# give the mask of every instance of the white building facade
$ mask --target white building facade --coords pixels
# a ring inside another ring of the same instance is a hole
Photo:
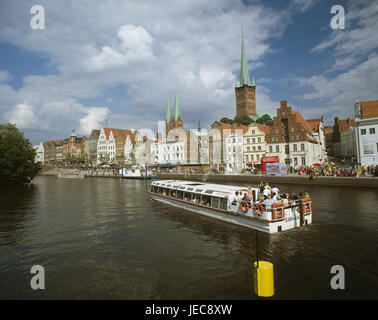
[[[357,161],[363,166],[374,166],[378,165],[378,100],[376,101],[356,102],[355,107],[355,129],[356,139],[357,157]]]

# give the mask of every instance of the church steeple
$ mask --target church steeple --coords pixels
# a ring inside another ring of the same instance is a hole
[[[239,83],[236,84],[236,87],[241,87],[245,85],[250,86],[254,86],[251,84],[250,77],[248,68],[247,57],[246,59],[245,48],[244,37],[244,33],[242,30],[242,37],[241,54],[241,58],[240,75],[240,79]]]
[[[179,105],[178,100],[178,96],[176,92],[175,101],[174,108],[174,112],[173,117],[174,115],[174,120],[177,121],[180,116],[181,118],[181,114]]]
[[[168,102],[166,110],[166,116],[165,118],[167,123],[169,123],[172,117],[172,111],[171,107],[170,100],[168,97]]]
[[[254,76],[252,79],[252,84],[251,82],[249,73],[247,60],[245,52],[244,34],[242,30],[241,60],[240,73],[240,81],[236,81],[235,85],[236,105],[236,117],[249,116],[255,116],[256,112],[255,89],[256,89],[255,85]]]

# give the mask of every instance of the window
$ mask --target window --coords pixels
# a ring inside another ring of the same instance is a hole
[[[261,151],[261,146],[258,146],[258,150]]]
[[[293,147],[293,151],[297,151],[297,144],[294,144]]]
[[[248,155],[245,156],[245,161],[248,162]]]
[[[361,135],[366,135],[366,129],[361,129]]]
[[[256,158],[257,161],[261,160],[260,159],[260,155],[257,155]]]
[[[255,130],[252,130],[252,134],[255,134]]]
[[[212,197],[211,200],[211,206],[215,208],[219,208],[219,198],[215,197]]]
[[[275,133],[278,134],[279,132],[279,130],[277,129],[275,129]]]
[[[251,139],[247,138],[247,144],[250,144],[250,140]]]
[[[252,147],[253,149],[254,152],[256,149],[256,147],[255,146]]]
[[[273,151],[273,147],[271,146],[269,146],[269,152],[272,153]]]
[[[305,147],[303,143],[301,145],[301,151],[305,151]]]
[[[305,166],[306,165],[305,158],[306,157],[301,157],[302,165],[303,166]]]
[[[276,152],[280,152],[279,149],[279,145],[276,145]]]
[[[255,143],[255,138],[252,139],[253,143]]]
[[[254,155],[251,155],[251,161],[254,161]],[[377,146],[378,148],[378,143]]]
[[[285,154],[289,154],[290,150],[289,149],[289,145],[286,144],[285,147]]]
[[[369,133],[371,134],[375,134],[375,128],[369,128]]]
[[[296,140],[299,141],[300,140],[300,136],[298,135],[296,135]]]
[[[294,133],[295,128],[293,126],[291,129],[292,134],[293,133]]]
[[[247,147],[247,151],[250,151],[250,147]]]
[[[261,143],[261,138],[258,138],[258,143]],[[278,140],[277,139],[277,141],[278,141]]]
[[[227,198],[220,198],[220,204],[219,208],[225,210],[227,210]]]

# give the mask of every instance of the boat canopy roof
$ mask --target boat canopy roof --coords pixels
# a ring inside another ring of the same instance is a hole
[[[170,189],[177,189],[177,190],[212,196],[221,197],[225,198],[237,191],[241,191],[245,192],[249,189],[247,187],[227,185],[214,184],[210,184],[192,181],[172,180],[160,180],[158,181],[154,181],[150,184],[153,186],[162,187]],[[256,188],[250,188],[253,190],[259,190]]]

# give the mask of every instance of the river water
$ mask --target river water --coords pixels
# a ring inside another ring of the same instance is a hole
[[[253,262],[256,256],[255,231],[216,220],[150,200],[147,193],[149,182],[106,178],[62,179],[46,176],[38,176],[32,184],[0,189],[0,299],[255,299],[253,291]],[[274,263],[275,291],[274,299],[378,299],[378,193],[376,189],[287,185],[280,185],[281,191],[298,192],[307,189],[313,198],[313,224],[300,229],[274,234],[259,233],[259,258]],[[333,276],[330,272],[332,265],[342,265],[345,271],[345,290],[333,290],[329,284]],[[31,290],[30,281],[33,276],[30,272],[33,265],[42,265],[45,271],[45,290]]]

